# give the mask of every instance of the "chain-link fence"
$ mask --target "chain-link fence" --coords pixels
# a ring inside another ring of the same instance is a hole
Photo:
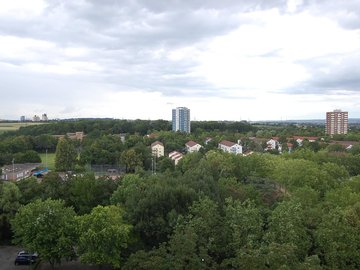
[[[126,171],[126,170],[125,166],[118,165],[114,165],[105,164],[101,165],[90,165],[89,168],[95,175],[96,176],[118,176],[125,173]]]

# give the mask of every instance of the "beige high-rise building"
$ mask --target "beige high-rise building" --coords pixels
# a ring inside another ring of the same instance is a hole
[[[326,134],[332,135],[337,134],[347,134],[348,128],[348,112],[344,112],[340,110],[337,109],[332,112],[327,112],[326,115]]]

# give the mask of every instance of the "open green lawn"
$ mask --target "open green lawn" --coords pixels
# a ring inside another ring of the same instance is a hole
[[[47,163],[49,170],[54,170],[55,168],[55,153],[49,153],[48,152],[47,157],[46,159],[46,155],[47,154],[43,153],[38,154],[40,155],[42,162],[42,163],[45,168],[46,164],[46,160],[47,162]]]
[[[46,123],[30,122],[0,122],[0,133],[2,133],[8,131],[13,131],[17,130],[21,127],[36,125],[39,125],[44,124]]]

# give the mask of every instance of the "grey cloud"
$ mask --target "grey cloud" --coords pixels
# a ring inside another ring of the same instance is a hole
[[[0,35],[9,35],[32,38],[52,42],[57,46],[54,51],[45,52],[37,51],[36,62],[43,64],[55,64],[64,61],[95,61],[103,70],[97,73],[91,73],[91,78],[76,76],[63,77],[59,75],[48,75],[24,74],[3,76],[0,80],[4,92],[9,98],[5,97],[1,99],[11,101],[12,92],[20,96],[26,96],[28,100],[34,102],[39,101],[50,102],[52,98],[61,100],[63,96],[81,98],[81,94],[87,89],[86,96],[96,89],[93,84],[108,84],[117,91],[127,91],[131,89],[160,92],[166,96],[185,96],[190,94],[194,96],[216,96],[221,89],[215,88],[202,78],[191,75],[197,60],[172,61],[166,57],[168,52],[183,46],[201,46],[208,39],[226,34],[236,29],[242,24],[249,23],[249,19],[241,14],[248,12],[276,8],[282,12],[286,12],[286,0],[212,0],[208,1],[198,0],[181,1],[177,0],[132,0],[120,1],[106,0],[70,1],[48,0],[49,4],[41,17],[31,18],[18,18],[0,17]],[[325,59],[315,59],[301,63],[312,75],[312,79],[292,89],[285,89],[294,93],[329,93],[333,90],[345,88],[350,91],[359,91],[360,56],[355,59],[350,55],[339,65],[334,65]],[[359,27],[360,2],[356,0],[347,0],[346,5],[339,1],[331,0],[312,1],[308,0],[299,7],[298,12],[307,10],[319,16],[328,16],[335,19],[341,26],[353,29]],[[57,51],[69,47],[89,47],[89,55],[74,57],[65,56]],[[13,64],[19,67],[34,60],[30,59],[15,59],[10,55],[0,55],[0,61]],[[279,50],[274,50],[261,57],[278,57]],[[153,56],[156,50],[164,51],[158,57]],[[51,92],[51,98],[46,98],[47,92]],[[322,72],[323,68],[329,69],[328,73]],[[70,97],[69,103],[74,102]]]
[[[106,38],[106,43],[110,48],[117,49],[131,46],[136,47],[165,45],[166,46],[177,46],[193,42],[197,42],[207,37],[224,34],[239,26],[239,15],[243,12],[269,8],[285,6],[286,1],[281,0],[275,1],[264,0],[252,1],[214,1],[207,1],[206,4],[202,1],[120,1],[93,1],[84,2],[70,1],[63,1],[58,4],[50,4],[46,14],[50,20],[57,17],[60,10],[69,16],[62,18],[65,22],[61,30],[64,35],[75,37],[74,42],[86,43],[90,46],[98,43],[101,47],[101,40]],[[98,35],[97,40],[94,32]]]
[[[78,110],[78,108],[74,106],[65,106],[59,113],[63,114],[67,114],[74,113]]]
[[[241,23],[240,12],[249,11],[283,5],[287,1],[279,0],[237,1],[233,0],[219,1],[211,0],[205,5],[203,1],[132,1],[61,1],[49,0],[47,8],[41,18],[0,18],[0,34],[16,35],[20,37],[26,37],[49,41],[54,43],[60,48],[82,46],[95,49],[100,63],[106,64],[117,60],[116,69],[124,68],[124,65],[136,65],[139,61],[146,63],[155,60],[145,55],[141,55],[142,50],[155,50],[160,48],[166,50],[197,43],[212,37],[225,34],[234,29]],[[57,55],[47,55],[42,60],[38,54],[41,63],[61,62]],[[171,63],[158,63],[164,68]],[[171,65],[171,70],[180,63]],[[183,73],[187,70],[181,68]],[[94,54],[88,57],[93,58]],[[157,61],[164,61],[164,58]],[[7,59],[10,63],[12,59]]]
[[[221,1],[215,0],[210,0],[205,2],[201,0],[183,1],[176,1],[178,0],[171,1],[163,0],[157,1],[153,1],[142,0],[137,1],[150,10],[158,12],[163,12],[169,8],[190,10],[189,9],[226,9],[240,11],[251,11],[261,9],[265,9],[275,7],[282,6],[286,4],[286,0],[255,0],[251,1],[245,0],[225,0]]]
[[[343,90],[360,91],[360,53],[356,54],[346,55],[340,55],[328,56],[328,59],[323,59],[317,60],[313,63],[312,67],[313,77],[312,81],[315,86],[321,88],[336,90]],[[319,68],[323,66],[323,69]]]
[[[348,0],[344,1],[332,0],[319,0],[315,1],[309,0],[304,0],[302,4],[298,8],[298,12],[307,11],[317,16],[322,17],[328,17],[335,21],[342,27],[350,29],[360,29],[360,1],[356,0]]]
[[[360,54],[352,54],[350,55],[330,55],[325,57],[313,59],[301,62],[302,65],[307,68],[309,74],[311,74],[311,78],[290,89],[280,90],[284,92],[296,94],[313,94],[330,95],[337,94],[350,95],[355,92],[360,92]]]

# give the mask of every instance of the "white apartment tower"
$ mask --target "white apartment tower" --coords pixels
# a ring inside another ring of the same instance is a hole
[[[41,122],[42,121],[48,121],[48,118],[46,113],[42,114]]]
[[[172,130],[175,131],[179,131],[183,132],[190,133],[190,109],[189,109],[185,107],[176,107],[178,108],[172,110]]]

